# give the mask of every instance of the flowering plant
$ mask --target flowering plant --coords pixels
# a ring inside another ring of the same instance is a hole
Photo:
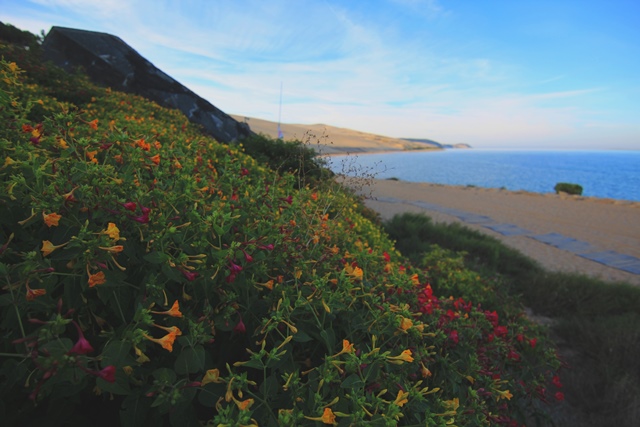
[[[52,422],[55,413],[73,413],[80,424],[101,418],[128,426],[167,422],[173,425],[197,425],[204,422],[218,426],[281,425],[467,425],[512,424],[535,410],[558,365],[539,332],[520,317],[506,318],[465,299],[438,296],[429,283],[430,273],[408,265],[381,230],[358,213],[357,201],[332,181],[317,187],[301,186],[292,174],[277,175],[241,152],[243,147],[222,145],[200,134],[183,116],[136,97],[90,86],[97,96],[81,106],[58,102],[21,72],[15,63],[2,60],[0,114],[5,126],[0,133],[0,208],[0,278],[1,366],[3,414],[11,423]],[[54,111],[39,118],[32,116],[34,105],[49,105]]]

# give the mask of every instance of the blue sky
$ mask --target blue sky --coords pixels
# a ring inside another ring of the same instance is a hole
[[[640,0],[229,0],[0,0],[0,21],[37,33],[56,25],[111,33],[118,36],[158,67],[229,114],[236,114],[277,121],[281,82],[283,86],[282,121],[286,123],[322,123],[395,137],[429,138],[444,143],[468,143],[477,148],[569,148],[640,149]]]

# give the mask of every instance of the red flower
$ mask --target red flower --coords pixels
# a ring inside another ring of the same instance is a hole
[[[564,393],[563,393],[559,391],[554,394],[556,395],[554,395],[557,401],[563,401],[564,399]]]
[[[449,339],[455,343],[456,344],[460,343],[459,342],[459,338],[457,330],[452,330],[449,334]]]
[[[498,315],[496,311],[491,312],[485,311],[485,316],[488,321],[493,324],[493,325],[495,328],[498,324]]]
[[[505,337],[508,333],[508,331],[506,327],[504,326],[497,326],[494,328],[494,332],[496,336],[501,337]]]
[[[246,333],[246,327],[241,317],[239,321],[233,329],[233,332],[237,333],[242,334]]]
[[[537,342],[537,338],[533,338],[529,340],[529,345],[530,343],[531,348],[535,348]]]
[[[555,387],[560,388],[564,387],[563,386],[563,384],[562,384],[559,376],[558,375],[554,375],[552,379],[552,383],[553,383]]]
[[[127,202],[122,204],[122,206],[126,209],[134,213],[137,207],[136,203],[132,202]]]

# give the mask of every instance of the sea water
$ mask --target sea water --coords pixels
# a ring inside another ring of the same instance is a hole
[[[505,189],[514,191],[521,190],[542,193],[553,193],[555,185],[560,182],[574,183],[583,186],[583,196],[640,201],[640,151],[580,151],[568,150],[540,151],[461,149],[449,149],[440,151],[419,151],[370,154],[358,154],[331,157],[329,161],[331,169],[335,172],[350,175],[372,174],[379,179],[397,178],[405,181]]]

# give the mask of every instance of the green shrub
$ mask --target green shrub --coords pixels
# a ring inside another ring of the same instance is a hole
[[[266,165],[271,169],[281,174],[294,174],[298,179],[298,187],[309,185],[316,186],[334,176],[333,172],[327,168],[323,159],[319,158],[314,150],[298,140],[288,141],[272,138],[263,134],[259,134],[243,139],[241,143],[245,153],[256,159],[260,163]]]
[[[557,183],[554,188],[554,189],[557,195],[561,192],[562,192],[573,195],[582,195],[583,189],[583,187],[577,184],[567,183]]]
[[[10,425],[84,425],[102,422],[111,425],[307,425],[327,424],[350,425],[485,425],[524,419],[531,413],[543,416],[540,391],[547,387],[559,363],[536,330],[521,320],[491,312],[464,298],[439,297],[427,282],[428,274],[407,264],[383,232],[358,213],[358,201],[335,185],[316,190],[300,184],[301,175],[276,174],[236,148],[222,145],[199,133],[179,112],[167,110],[140,98],[85,85],[97,95],[79,111],[76,105],[56,102],[13,63],[2,61],[0,71],[0,159],[0,208],[0,333],[0,417]],[[50,113],[37,123],[29,116],[36,105],[45,105]]]

